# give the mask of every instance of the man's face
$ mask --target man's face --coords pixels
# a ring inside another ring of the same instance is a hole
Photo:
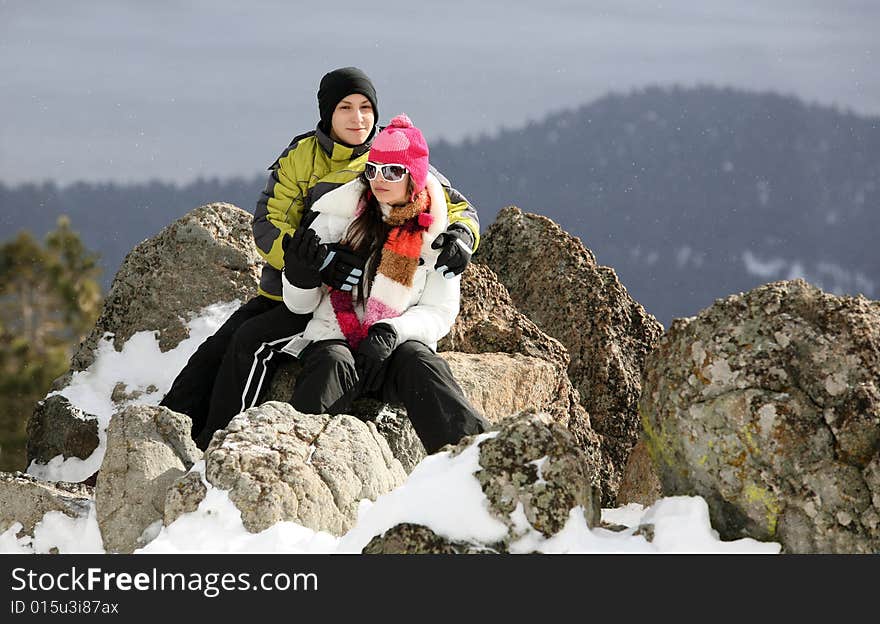
[[[342,99],[337,105],[333,113],[331,121],[331,138],[350,145],[359,145],[365,142],[372,130],[375,120],[375,114],[369,99],[360,94],[352,94]]]

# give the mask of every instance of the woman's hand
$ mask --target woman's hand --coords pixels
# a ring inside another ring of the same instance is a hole
[[[320,239],[314,231],[308,228],[299,227],[292,235],[285,234],[282,244],[284,255],[284,274],[290,284],[299,288],[305,289],[318,288],[321,284],[321,276],[319,270],[327,253],[327,247],[320,244]]]
[[[355,358],[355,367],[358,374],[361,392],[372,392],[378,390],[382,385],[386,368],[386,362],[397,345],[397,334],[393,327],[384,322],[371,326],[365,339],[360,343]]]

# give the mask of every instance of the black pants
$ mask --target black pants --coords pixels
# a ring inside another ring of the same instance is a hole
[[[291,313],[282,303],[258,295],[242,306],[210,337],[197,350],[176,378],[161,404],[175,411],[186,414],[193,419],[192,435],[200,449],[206,449],[215,431],[225,427],[234,416],[244,409],[258,404],[266,392],[281,359],[277,353],[291,337],[303,331],[310,317]]]
[[[408,416],[428,453],[434,453],[447,443],[455,444],[464,436],[482,433],[489,425],[467,400],[446,362],[425,345],[415,341],[407,341],[397,347],[391,355],[379,396],[385,402],[404,403]],[[301,355],[303,369],[297,379],[291,402],[294,407],[304,413],[321,414],[357,382],[353,353],[345,341],[331,340],[313,343]]]

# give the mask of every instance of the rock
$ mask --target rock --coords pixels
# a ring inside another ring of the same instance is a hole
[[[379,401],[364,398],[354,401],[349,414],[363,421],[372,421],[379,432],[385,439],[394,457],[398,459],[407,474],[427,455],[424,447],[406,415],[406,410],[400,405],[387,405]],[[270,385],[265,402],[275,401],[288,402],[292,395],[296,379],[302,367],[298,360],[290,360],[280,366]]]
[[[516,354],[440,352],[440,356],[445,359],[468,400],[491,422],[496,422],[506,417],[529,408],[545,410],[557,407],[568,409],[570,402],[567,393],[570,387],[565,371],[550,361]],[[301,367],[298,362],[292,361],[281,365],[267,392],[267,401],[276,400],[287,402],[292,395],[297,375]],[[357,401],[350,411],[362,420],[373,420],[383,405],[374,401]]]
[[[393,406],[381,404],[381,408],[377,413],[374,423],[378,432],[386,441],[394,457],[400,462],[406,473],[410,474],[417,464],[428,455],[408,417],[406,411],[402,406]]]
[[[169,525],[184,513],[190,513],[196,511],[198,506],[205,497],[208,489],[203,482],[201,473],[195,472],[188,472],[173,483],[167,492],[164,507],[163,522],[165,526]]]
[[[59,455],[87,459],[99,445],[97,418],[75,407],[62,395],[53,395],[38,403],[27,425],[27,465],[34,461],[45,465],[53,458]]]
[[[526,412],[550,414],[560,424],[569,429],[588,456],[593,467],[593,484],[601,494],[602,500],[612,504],[616,494],[615,470],[611,462],[601,454],[601,439],[590,427],[589,417],[577,401],[577,392],[572,388],[563,368],[549,361],[517,354],[440,352],[440,356],[446,360],[469,401],[494,424],[509,416]],[[379,402],[368,400],[357,400],[352,407],[350,414],[361,420],[374,422],[388,443],[394,455],[409,473],[415,465],[425,457],[425,451],[409,421],[402,405],[385,406]],[[292,362],[282,365],[268,392],[270,397],[291,396],[299,363]],[[383,423],[376,418],[384,408],[386,415],[396,414],[395,418]]]
[[[437,344],[441,357],[445,358],[469,400],[492,422],[526,410],[550,413],[573,433],[587,452],[593,455],[597,468],[596,485],[602,484],[604,500],[613,501],[616,488],[605,491],[605,483],[614,484],[614,469],[608,461],[600,457],[595,434],[591,429],[589,416],[579,403],[579,398],[568,377],[569,357],[565,347],[542,331],[514,306],[506,289],[491,269],[482,265],[470,264],[463,275],[460,313],[449,333]],[[281,366],[268,391],[267,400],[288,401],[291,395],[300,364],[292,361]],[[389,438],[390,445],[405,467],[409,460],[396,452],[398,448],[413,450],[412,459],[423,457],[423,447],[412,445],[412,436],[406,435],[402,448]],[[357,402],[351,411],[362,420],[372,420],[379,409]],[[391,406],[399,414],[406,414],[397,406]],[[406,432],[415,434],[409,425]]]
[[[97,322],[75,352],[68,372],[53,382],[52,390],[59,391],[69,385],[73,372],[86,370],[94,361],[95,351],[101,341],[110,339],[117,350],[134,334],[141,331],[156,331],[161,351],[172,349],[188,336],[187,321],[206,306],[235,300],[246,301],[255,295],[262,261],[254,245],[251,227],[252,215],[230,204],[214,203],[195,209],[162,230],[158,235],[139,244],[126,257],[116,275]],[[92,437],[89,420],[82,424],[69,417],[56,425],[55,418],[68,408],[51,403],[52,413],[41,413],[39,405],[31,420],[36,428],[29,436],[29,461],[39,455],[38,463],[47,463],[51,454],[84,458],[83,454],[97,438],[97,421]],[[120,381],[113,389],[110,397],[118,411],[145,393],[156,392],[156,386],[129,389]],[[76,425],[73,435],[66,437],[69,423]],[[51,427],[45,425],[50,417]]]
[[[21,472],[0,473],[0,534],[6,531],[17,521],[23,525],[17,535],[32,535],[36,524],[41,521],[44,515],[51,511],[58,511],[70,517],[81,517],[87,515],[93,498],[93,489],[82,484],[40,481],[34,477]]]
[[[412,425],[403,406],[398,404],[387,404],[371,398],[359,398],[353,402],[350,411],[352,416],[364,422],[372,422],[378,432],[386,441],[394,457],[400,462],[406,473],[410,474],[417,464],[427,456],[427,452]]]
[[[461,310],[449,334],[439,342],[438,349],[449,364],[469,399],[490,420],[497,420],[530,407],[543,410],[558,407],[567,410],[571,407],[573,390],[566,374],[569,363],[568,353],[560,343],[547,335],[515,308],[505,288],[488,267],[472,264],[467,267],[462,280]],[[284,364],[274,378],[267,395],[267,400],[289,401],[300,365],[296,361]],[[529,367],[534,367],[534,384],[529,379]],[[515,393],[512,378],[521,384]],[[462,354],[479,354],[485,357],[476,357]]]
[[[76,351],[71,363],[71,371],[85,370],[94,360],[94,350],[106,332],[113,333],[114,347],[118,350],[126,340],[139,331],[157,331],[160,349],[167,352],[188,336],[186,324],[191,314],[211,304],[236,300],[246,301],[255,295],[262,261],[254,245],[251,227],[253,215],[230,204],[212,203],[195,209],[162,230],[158,235],[139,244],[126,257],[115,277],[96,325]],[[66,385],[63,377],[55,386]]]
[[[358,503],[363,498],[374,500],[402,483],[407,475],[374,425],[346,415],[336,416],[300,414],[288,403],[270,402],[241,413],[232,420],[228,427],[215,435],[205,455],[207,481],[214,486],[229,491],[230,498],[240,511],[244,525],[250,532],[259,532],[280,521],[292,521],[312,529],[342,535],[355,523]]]
[[[649,507],[662,497],[662,487],[645,440],[641,440],[633,447],[626,464],[617,495],[616,506],[622,506],[632,503],[637,503],[645,507]]]
[[[569,354],[560,342],[544,333],[538,326],[517,309],[505,287],[489,267],[471,263],[462,275],[460,312],[451,330],[438,344],[438,351],[455,351],[467,353],[497,353],[520,354],[541,359],[558,364],[564,371],[569,367]]]
[[[505,416],[523,411],[549,413],[558,422],[568,428],[595,465],[594,485],[600,489],[603,502],[610,504],[614,501],[620,470],[606,457],[602,456],[597,434],[592,428],[590,416],[582,406],[578,392],[572,385],[568,375],[570,360],[568,350],[557,340],[549,336],[515,306],[507,289],[492,270],[484,264],[471,263],[463,273],[461,285],[461,310],[449,334],[438,343],[440,352],[456,351],[474,354],[506,353],[512,355],[519,354],[553,363],[556,370],[557,389],[554,397],[548,390],[552,387],[546,375],[537,392],[542,398],[530,404],[526,401],[508,405],[497,411],[493,410],[491,400],[487,401],[487,417],[492,418],[496,414]],[[479,379],[464,389],[474,404],[481,403]],[[499,380],[492,391],[483,392],[487,397],[504,388],[506,382]],[[530,382],[521,387],[522,394],[535,394]],[[456,375],[466,376],[465,371],[455,371]]]
[[[145,545],[140,539],[145,529],[164,516],[166,495],[170,486],[200,459],[201,454],[190,437],[191,420],[162,406],[132,405],[113,415],[107,430],[107,449],[99,472],[95,493],[97,517],[107,552],[129,553]]]
[[[116,404],[122,404],[128,402],[135,401],[139,399],[143,396],[144,392],[137,390],[129,391],[126,384],[123,382],[118,382],[114,387],[111,393],[111,401]],[[145,390],[146,393],[151,393],[157,390],[156,386],[150,383]]]
[[[567,396],[559,397],[560,390],[566,389],[568,381],[565,371],[549,361],[517,354],[495,353],[476,354],[452,352],[444,352],[439,355],[445,359],[468,400],[491,423],[496,423],[507,417],[529,408],[545,409],[562,400],[567,408]]]
[[[590,461],[571,434],[548,415],[530,414],[525,416],[515,417],[503,423],[497,436],[484,440],[480,445],[480,470],[474,473],[489,501],[490,511],[509,526],[511,538],[520,536],[522,528],[511,515],[520,506],[529,526],[548,538],[561,530],[568,520],[570,510],[576,507],[582,508],[587,525],[593,527],[600,523],[601,507],[598,494],[591,485],[592,478]]]
[[[653,542],[655,535],[655,526],[652,524],[640,524],[632,534],[634,536],[640,536],[644,537],[646,541],[650,543]]]
[[[589,468],[590,481],[603,506],[612,506],[615,499],[619,480],[619,472],[610,459],[602,452],[604,439],[589,426],[589,420],[586,413],[580,405],[576,404],[568,411],[554,408],[543,410],[530,408],[519,413],[514,417],[537,416],[543,419],[548,417],[566,429],[574,438],[578,447],[586,457]]]
[[[640,405],[650,452],[656,462],[665,495],[696,494],[707,499],[713,527],[727,540],[744,536],[781,542],[786,553],[828,553],[880,552],[880,389],[880,302],[829,295],[799,280],[769,284],[719,301],[693,319],[676,320],[647,361],[644,390]]]
[[[473,473],[488,501],[488,511],[508,527],[507,535],[500,542],[489,544],[452,542],[427,527],[403,523],[370,540],[363,553],[501,553],[521,550],[517,540],[536,536],[548,538],[559,532],[569,520],[573,509],[578,509],[589,527],[599,526],[601,510],[598,491],[593,488],[590,461],[574,437],[549,414],[526,414],[512,417],[502,422],[497,435],[479,441],[479,470]],[[449,451],[454,455],[460,453],[476,442],[469,436]]]
[[[490,353],[477,354],[445,352],[440,354],[446,360],[470,402],[485,415],[490,424],[497,424],[513,415],[542,414],[551,416],[555,422],[568,429],[589,459],[593,487],[599,492],[602,501],[613,501],[616,495],[617,471],[609,459],[602,454],[602,438],[591,428],[589,416],[578,403],[577,391],[573,389],[564,369],[549,361],[518,354]]]
[[[637,409],[645,357],[662,334],[662,325],[628,294],[611,268],[598,265],[592,252],[585,248],[579,239],[568,234],[548,218],[523,212],[514,206],[503,209],[484,236],[474,260],[491,268],[507,289],[515,306],[543,330],[563,344],[572,358],[567,372],[589,416],[594,430],[603,436],[603,450],[615,467],[610,486],[615,492],[631,448],[638,440],[640,429]]]
[[[393,527],[379,536],[374,537],[363,549],[363,554],[485,554],[503,552],[492,548],[481,545],[452,541],[438,535],[429,528],[424,526],[410,523],[402,523]],[[504,545],[500,545],[496,548],[503,549]]]

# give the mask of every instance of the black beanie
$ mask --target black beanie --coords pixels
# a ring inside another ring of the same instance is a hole
[[[347,67],[334,70],[324,75],[320,83],[317,96],[320,114],[320,128],[329,135],[331,128],[332,115],[338,103],[347,96],[353,93],[357,93],[364,96],[371,102],[374,113],[374,126],[378,119],[378,109],[375,89],[371,81],[362,70],[354,67]]]

